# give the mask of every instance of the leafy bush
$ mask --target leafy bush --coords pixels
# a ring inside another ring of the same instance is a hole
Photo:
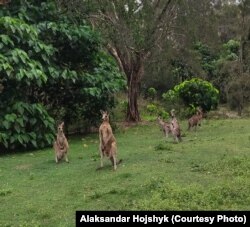
[[[218,58],[218,57],[217,53],[213,51],[211,47],[210,47],[206,44],[201,42],[197,42],[196,44],[195,42],[194,49],[196,50],[200,57],[200,63],[202,68],[207,75],[207,78],[212,78],[216,77],[216,61]]]
[[[187,107],[187,109],[186,107],[182,113],[181,112],[182,117],[187,118],[185,117],[189,117],[195,114],[196,114],[197,110],[197,107],[193,106],[195,105],[191,105]]]
[[[147,96],[153,100],[154,100],[157,94],[157,92],[155,88],[151,87],[152,88],[149,88],[147,92]]]
[[[161,107],[158,111],[158,115],[163,119],[165,120],[169,119],[169,113],[162,108]]]
[[[100,36],[89,26],[82,24],[75,24],[68,18],[59,13],[54,1],[17,1],[9,4],[7,8],[0,8],[0,118],[5,125],[1,125],[1,136],[0,145],[8,149],[23,147],[34,147],[41,148],[52,143],[52,118],[65,121],[65,125],[84,119],[93,124],[100,120],[99,110],[114,107],[114,93],[118,91],[126,84],[113,58],[102,51]],[[19,110],[15,109],[15,104],[23,107],[26,118],[31,119],[36,119],[36,126],[24,118],[22,124],[15,120]],[[5,108],[10,105],[10,109]]]
[[[197,78],[192,78],[194,79],[184,81],[184,82],[180,84],[175,86],[173,90],[168,91],[168,92],[163,94],[163,99],[167,100],[170,99],[175,99],[180,98],[186,106],[191,107],[199,107],[199,106],[205,111],[209,111],[216,108],[218,104],[219,100],[219,92],[210,82]]]
[[[232,53],[236,55],[237,56],[239,52],[240,44],[241,43],[237,40],[232,40],[232,39],[227,42],[228,43],[223,44],[224,51],[224,55],[231,55]]]
[[[147,114],[148,112],[150,116],[143,116],[147,118],[147,120],[154,121],[155,121],[156,117],[159,116],[163,119],[166,120],[170,119],[169,118],[169,114],[163,107],[156,104],[149,104],[146,106]]]
[[[148,104],[146,108],[147,108],[147,112],[148,111],[150,115],[156,114],[157,112],[157,106],[153,104]]]
[[[39,104],[30,104],[22,102],[16,102],[15,104],[7,108],[4,114],[0,116],[0,144],[4,145],[5,149],[28,148],[41,148],[46,146],[51,145],[54,139],[55,131],[54,127],[55,123],[53,118],[49,116],[49,115],[43,106]]]

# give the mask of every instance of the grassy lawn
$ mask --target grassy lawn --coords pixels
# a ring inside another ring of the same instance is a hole
[[[177,144],[173,143],[173,138],[165,139],[157,124],[155,122],[127,128],[118,128],[115,132],[118,144],[119,158],[123,159],[116,172],[113,171],[109,159],[104,162],[105,166],[102,170],[96,171],[99,166],[98,143],[98,134],[93,134],[85,137],[69,138],[70,147],[69,164],[63,162],[55,164],[53,148],[39,151],[6,155],[0,156],[0,226],[75,226],[75,210],[250,210],[250,119],[235,119],[233,120],[206,120],[196,132],[186,132],[188,122],[180,122],[185,136],[182,143]]]

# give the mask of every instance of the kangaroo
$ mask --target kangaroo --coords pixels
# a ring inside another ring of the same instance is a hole
[[[66,137],[63,132],[64,122],[62,122],[62,123],[58,125],[57,135],[56,140],[53,145],[55,152],[55,160],[57,164],[61,159],[65,158],[65,161],[68,162],[69,162],[67,155],[69,147],[69,145]]]
[[[109,122],[109,115],[107,111],[101,111],[103,121],[99,128],[99,141],[100,139],[99,149],[101,160],[101,169],[103,166],[103,160],[104,156],[106,156],[111,160],[113,167],[114,170],[118,169],[117,168],[117,164],[119,164],[117,161],[117,145],[116,140],[113,134],[112,129]],[[121,162],[121,161],[122,160],[118,161]]]
[[[173,110],[175,109],[171,110],[171,118],[172,118],[170,126],[171,131],[174,138],[176,142],[178,142],[182,141],[181,135],[181,131],[180,126],[177,119],[175,115],[175,110]]]
[[[201,109],[199,108],[198,107],[196,114],[192,116],[192,117],[188,119],[188,130],[189,130],[194,127],[195,129],[196,132],[197,126],[198,125],[200,126],[201,125],[201,121],[203,117],[203,113]]]
[[[168,137],[168,136],[171,132],[171,130],[170,123],[164,122],[159,116],[157,119],[160,126],[163,131],[163,132],[166,137],[167,139]]]

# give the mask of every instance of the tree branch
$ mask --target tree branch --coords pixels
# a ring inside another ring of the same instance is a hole
[[[121,71],[124,72],[125,72],[124,66],[122,61],[116,49],[109,43],[107,46],[107,48],[109,52],[116,60]]]
[[[167,10],[172,0],[168,0],[165,5],[160,14],[156,19],[155,24],[155,29],[153,29],[152,34],[152,35],[156,32],[157,28],[157,25],[161,22],[163,17]]]

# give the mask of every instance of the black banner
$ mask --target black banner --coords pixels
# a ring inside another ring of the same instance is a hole
[[[213,225],[211,224],[219,224],[223,223],[230,224],[240,224],[249,225],[249,217],[250,211],[76,211],[76,227],[92,224],[96,225],[101,224],[127,224],[132,223],[144,225],[151,224],[170,224],[168,225],[177,224],[188,224],[192,223],[205,224]]]

